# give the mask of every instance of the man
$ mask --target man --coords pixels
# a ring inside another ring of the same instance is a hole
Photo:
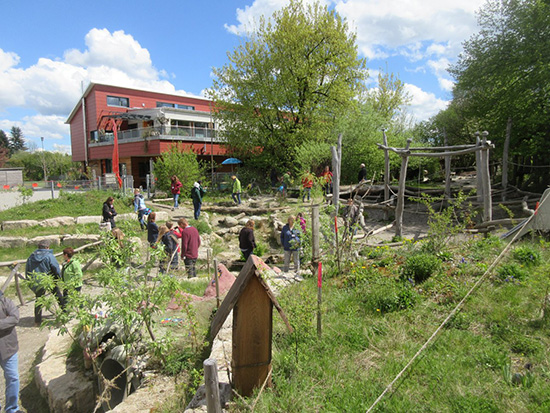
[[[241,204],[241,199],[240,195],[242,190],[240,180],[234,175],[232,175],[233,185],[232,191],[232,195],[233,201],[239,205]]]
[[[38,249],[31,254],[27,260],[25,272],[26,278],[31,281],[30,289],[34,292],[36,297],[34,311],[34,316],[35,324],[40,325],[42,321],[42,305],[38,303],[38,299],[47,293],[41,282],[46,277],[53,277],[55,282],[62,277],[59,264],[53,254],[53,251],[49,249],[50,241],[45,239],[38,242]],[[51,291],[56,297],[59,303],[62,304],[62,293],[56,284]]]
[[[294,228],[295,218],[294,216],[290,216],[287,221],[287,224],[283,226],[280,236],[281,243],[283,247],[284,251],[284,265],[283,272],[289,272],[289,270],[291,256],[294,262],[294,271],[298,273],[300,266],[299,252],[300,245],[300,241],[298,233]]]
[[[365,234],[364,237],[366,237],[370,232],[365,222],[363,212],[364,208],[361,200],[354,201],[352,197],[347,200],[347,205],[344,209],[344,213],[343,215],[345,227],[346,228],[345,233],[344,239],[346,239],[348,235],[353,237],[357,230],[357,225],[359,225],[363,230]]]
[[[195,227],[190,226],[185,218],[182,218],[177,222],[181,229],[181,256],[184,262],[189,278],[196,277],[196,269],[195,267],[198,256],[198,249],[202,243],[198,231]]]
[[[15,413],[19,411],[18,401],[19,397],[18,348],[18,341],[15,327],[19,321],[19,310],[9,298],[5,297],[0,290],[0,364],[4,372],[5,384],[5,413]]]
[[[201,183],[200,179],[199,181],[195,182],[191,191],[191,195],[194,207],[194,219],[197,220],[199,219],[201,208],[202,202],[202,198],[206,192],[206,189],[203,188],[201,184]]]
[[[358,173],[358,181],[359,183],[366,179],[367,174],[366,167],[364,163],[361,163],[359,172]]]

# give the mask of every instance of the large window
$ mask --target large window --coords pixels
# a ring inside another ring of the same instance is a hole
[[[191,110],[195,110],[195,108],[194,106],[171,103],[161,102],[156,102],[157,107],[168,107],[182,109]]]
[[[108,106],[129,107],[129,98],[123,97],[111,96],[107,96],[107,104]]]

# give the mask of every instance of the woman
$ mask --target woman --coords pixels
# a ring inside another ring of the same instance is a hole
[[[295,219],[292,215],[288,219],[287,224],[283,228],[280,235],[281,243],[284,249],[284,267],[283,272],[289,272],[289,270],[291,256],[294,262],[294,271],[297,272],[299,271],[300,265],[299,253],[300,241],[298,232],[294,228]]]
[[[176,237],[170,230],[167,225],[162,225],[159,230],[159,234],[158,237],[160,241],[164,246],[164,250],[166,254],[166,259],[163,259],[160,263],[160,269],[161,273],[165,273],[167,266],[167,261],[169,264],[171,269],[177,269],[178,265],[178,241]]]
[[[148,216],[148,218],[147,223],[148,221],[147,228],[148,234],[147,239],[151,247],[156,248],[155,244],[157,243],[159,233],[159,229],[158,226],[155,221],[156,221],[156,214],[155,212],[151,212]]]
[[[68,301],[68,297],[75,291],[80,293],[82,286],[82,268],[80,263],[77,258],[74,257],[74,249],[70,247],[63,249],[63,254],[64,262],[62,267],[61,276],[63,283],[63,290],[61,304],[62,309],[64,309]]]
[[[254,226],[255,224],[253,220],[248,220],[244,227],[242,229],[239,234],[239,247],[246,261],[252,253],[256,246],[254,234]]]
[[[174,203],[173,209],[178,208],[179,206],[178,199],[179,201],[180,192],[182,185],[182,184],[178,179],[176,175],[171,176],[171,191],[173,195]]]
[[[117,214],[117,213],[114,207],[114,198],[112,197],[108,197],[106,201],[103,204],[102,217],[103,215],[103,222],[110,222],[111,226],[111,230],[112,229],[116,227],[115,223],[114,218]]]

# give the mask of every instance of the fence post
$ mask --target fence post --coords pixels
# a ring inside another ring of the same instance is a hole
[[[208,359],[203,362],[204,370],[205,384],[207,407],[207,413],[220,413],[222,412],[220,399],[218,377],[217,365],[215,359]]]
[[[53,180],[51,181],[50,182],[51,193],[52,199],[55,199],[54,184]]]
[[[319,209],[319,205],[312,205],[312,265],[315,267],[319,261],[320,255],[320,237],[319,239],[320,231]]]
[[[219,288],[218,269],[218,264],[217,259],[214,259],[214,279],[216,290],[216,296],[217,308],[221,307],[220,306]]]

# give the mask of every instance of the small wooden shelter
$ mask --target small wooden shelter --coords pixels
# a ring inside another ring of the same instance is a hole
[[[274,305],[290,332],[292,329],[287,318],[262,274],[271,269],[258,257],[251,255],[216,313],[211,325],[211,341],[215,338],[231,310],[233,310],[232,349],[232,359],[233,385],[236,391],[243,396],[250,396],[256,387],[261,387],[266,380],[270,383],[269,373],[271,368],[272,338],[272,310]]]

